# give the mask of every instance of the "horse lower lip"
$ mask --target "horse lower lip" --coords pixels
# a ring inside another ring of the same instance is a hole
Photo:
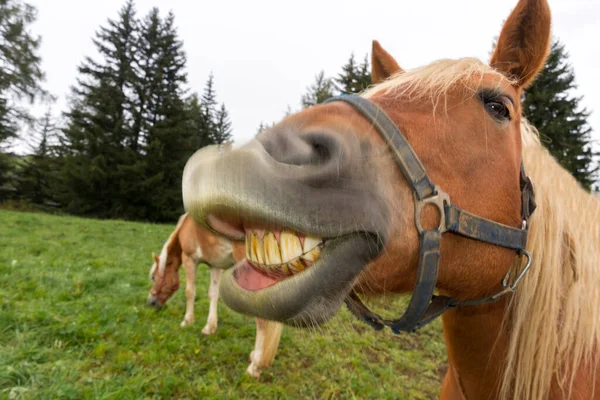
[[[300,273],[282,280],[270,279],[258,280],[259,271],[249,271],[252,275],[240,270],[247,261],[243,261],[234,268],[225,272],[220,283],[220,297],[228,307],[237,312],[265,319],[283,322],[298,326],[304,326],[321,323],[331,317],[340,307],[355,278],[367,265],[370,260],[379,254],[383,244],[375,235],[359,233],[328,240],[324,245],[322,255],[311,267]]]

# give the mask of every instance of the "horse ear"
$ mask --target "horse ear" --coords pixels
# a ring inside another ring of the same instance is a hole
[[[159,261],[159,257],[153,252],[152,251],[152,256],[155,262],[158,263]]]
[[[398,64],[394,58],[381,46],[377,40],[373,40],[372,45],[372,69],[371,74],[372,80],[372,84],[376,84],[381,82],[393,75],[399,72],[403,72],[402,68]]]
[[[526,87],[531,83],[543,66],[549,51],[550,43],[551,15],[547,0],[520,0],[506,21],[500,34],[497,44],[490,61],[490,65],[511,79],[515,79],[517,88]]]

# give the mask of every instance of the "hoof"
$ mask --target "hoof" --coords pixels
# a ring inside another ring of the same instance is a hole
[[[185,319],[181,322],[180,327],[184,328],[184,327],[192,325],[194,321],[192,320],[185,320]]]
[[[202,332],[203,334],[208,335],[214,334],[216,331],[217,327],[215,326],[206,325],[203,329]]]
[[[252,376],[253,378],[257,379],[259,378],[261,373],[260,369],[255,363],[251,363],[247,369],[246,371],[248,375]]]

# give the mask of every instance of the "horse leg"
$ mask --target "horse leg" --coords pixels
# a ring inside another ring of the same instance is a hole
[[[261,370],[268,367],[272,364],[276,354],[280,340],[283,325],[282,323],[255,318],[257,328],[256,333],[255,349],[250,353],[250,364],[247,370],[248,374],[256,378],[260,376]]]
[[[217,306],[219,295],[219,282],[222,274],[222,270],[217,268],[210,268],[211,276],[211,280],[208,295],[210,301],[209,312],[207,323],[202,332],[203,334],[208,335],[215,333],[217,328]]]
[[[195,261],[190,257],[185,254],[182,255],[186,278],[186,289],[185,293],[186,297],[186,310],[184,319],[180,326],[185,327],[192,324],[194,321],[194,305],[196,293],[196,273],[197,265]]]

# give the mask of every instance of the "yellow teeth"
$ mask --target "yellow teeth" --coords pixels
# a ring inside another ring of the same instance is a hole
[[[299,237],[293,233],[288,231],[283,231],[280,235],[280,242],[281,254],[283,262],[287,262],[300,256],[301,256],[303,251]]]
[[[282,264],[277,268],[280,268],[280,272],[287,276],[292,275],[293,273],[290,269],[287,263],[283,264]]]
[[[318,247],[315,247],[311,250],[303,254],[301,257],[304,260],[314,262],[320,257],[321,247],[317,246]]]
[[[323,243],[322,239],[310,236],[306,236],[302,242],[298,236],[293,232],[284,229],[280,234],[278,240],[273,232],[267,231],[261,240],[256,232],[250,231],[246,233],[246,257],[254,266],[267,272],[287,276],[299,273],[319,259]]]
[[[289,268],[294,274],[303,271],[305,268],[305,266],[300,258],[296,258],[288,263]]]
[[[263,243],[265,255],[265,264],[271,265],[276,264],[282,264],[282,258],[278,244],[274,234],[272,232],[268,232],[263,239]]]
[[[308,236],[307,235],[304,239],[303,248],[303,253],[309,252],[310,251],[321,244],[322,240],[319,238]]]
[[[265,260],[263,247],[263,243],[258,237],[256,233],[253,233],[251,237],[250,252],[250,259],[257,262],[261,264],[265,264]]]

